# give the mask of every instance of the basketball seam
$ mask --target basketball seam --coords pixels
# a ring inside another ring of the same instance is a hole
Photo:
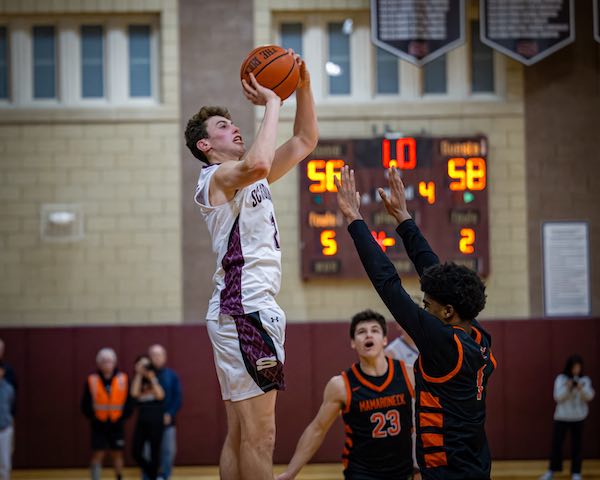
[[[295,61],[292,65],[292,66],[285,78],[278,83],[278,84],[271,88],[271,90],[275,90],[277,88],[286,81],[293,71],[296,66],[296,62]]]
[[[280,58],[288,54],[287,50],[286,52],[274,58],[266,64],[262,66],[262,68],[257,72],[252,72],[257,80],[258,80],[258,75],[269,65]]]

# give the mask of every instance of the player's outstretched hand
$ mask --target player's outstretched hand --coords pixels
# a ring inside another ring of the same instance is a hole
[[[378,192],[388,213],[396,219],[399,224],[411,217],[407,209],[404,185],[400,177],[399,171],[394,166],[388,170],[389,175],[388,179],[390,192],[389,196],[383,188],[378,188]]]
[[[348,224],[358,219],[363,219],[359,212],[360,204],[360,194],[357,192],[355,184],[354,171],[352,170],[347,165],[342,168],[341,175],[341,183],[338,177],[334,177],[334,181],[338,191],[337,198],[338,206],[341,212],[344,216]]]
[[[249,84],[244,78],[242,82],[244,93],[247,99],[255,105],[266,105],[270,101],[277,101],[280,105],[281,100],[276,93],[271,90],[260,85],[252,73],[249,74],[250,80]]]

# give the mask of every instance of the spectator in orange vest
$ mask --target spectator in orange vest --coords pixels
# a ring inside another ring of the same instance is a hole
[[[91,480],[100,480],[102,464],[106,451],[111,451],[117,480],[122,480],[124,437],[124,421],[132,414],[132,402],[130,398],[128,378],[126,374],[117,369],[117,356],[114,350],[110,348],[101,348],[96,357],[97,371],[89,375],[85,383],[81,406],[82,412],[91,422],[91,442],[92,446],[91,475]]]

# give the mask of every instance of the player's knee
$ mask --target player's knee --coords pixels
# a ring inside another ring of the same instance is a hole
[[[247,444],[247,446],[261,452],[271,453],[273,451],[275,443],[275,426],[273,425],[264,424],[264,425],[248,429],[242,437],[242,441]]]

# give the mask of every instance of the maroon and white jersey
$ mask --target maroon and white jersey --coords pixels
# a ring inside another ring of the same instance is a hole
[[[223,205],[211,206],[209,200],[209,187],[211,178],[220,165],[212,165],[203,168],[200,174],[194,200],[200,205],[202,214],[207,224],[212,240],[212,247],[217,256],[216,270],[213,279],[215,289],[210,301],[206,318],[210,320],[218,319],[219,314],[240,315],[274,307],[278,307],[274,298],[279,291],[281,280],[281,257],[278,228],[268,182],[263,179],[237,191],[233,199]]]

